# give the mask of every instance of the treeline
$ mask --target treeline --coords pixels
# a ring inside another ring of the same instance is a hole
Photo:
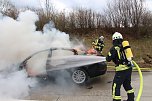
[[[138,37],[148,37],[152,36],[152,15],[151,11],[148,11],[148,9],[144,8],[144,1],[142,0],[112,0],[115,2],[109,3],[108,3],[106,8],[100,12],[93,11],[92,9],[80,8],[75,9],[72,11],[68,12],[64,10],[60,12],[57,10],[55,8],[51,2],[51,0],[45,0],[45,6],[44,8],[34,9],[30,9],[33,11],[37,13],[39,17],[39,21],[37,23],[36,21],[37,30],[42,30],[43,26],[50,21],[54,22],[55,27],[60,30],[71,34],[77,34],[77,33],[82,35],[89,34],[90,31],[98,30],[102,30],[108,33],[112,33],[116,31],[118,31],[124,34],[126,34]],[[19,10],[7,0],[1,0],[0,3],[0,9],[1,13],[2,13],[15,19],[16,19],[20,10]],[[24,10],[28,9],[30,8],[26,8]]]

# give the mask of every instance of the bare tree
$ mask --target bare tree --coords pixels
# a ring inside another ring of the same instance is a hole
[[[85,12],[82,8],[78,8],[80,9],[76,10],[76,19],[77,27],[80,28],[84,28],[85,24]]]
[[[144,12],[144,13],[142,17],[142,21],[141,19],[142,23],[141,26],[143,27],[139,29],[143,29],[141,30],[142,32],[142,36],[150,37],[152,34],[152,12],[148,11]]]
[[[132,25],[135,29],[138,34],[139,26],[141,22],[140,23],[143,13],[144,15],[143,1],[144,0],[132,0],[131,2],[132,6],[131,4],[131,9],[132,13],[130,14],[132,14],[131,19],[131,23]]]
[[[0,12],[5,15],[13,18],[16,19],[18,15],[19,11],[18,10],[10,1],[6,0],[1,0],[0,3]]]
[[[52,0],[45,0],[45,6],[44,7],[40,6],[42,7],[34,10],[32,11],[35,11],[39,16],[39,20],[36,24],[37,26],[37,30],[42,30],[44,25],[50,21],[52,20],[56,25],[56,13],[55,15],[56,12],[54,7],[51,1]]]
[[[67,25],[69,30],[74,30],[76,27],[76,19],[75,12],[73,11],[71,12],[70,12],[68,17],[67,18],[68,24]]]
[[[111,23],[116,27],[120,27],[118,26],[123,27],[121,26],[126,27],[130,27],[132,25],[133,27],[138,26],[139,26],[141,17],[144,11],[143,8],[144,10],[143,5],[143,0],[115,0],[114,3],[110,4],[108,4],[108,9],[107,7],[106,13],[110,14],[109,15],[109,20],[113,20],[112,21]]]
[[[96,28],[101,28],[102,26],[103,21],[104,23],[103,17],[100,13],[96,13],[95,16],[95,20],[96,24],[95,22]]]

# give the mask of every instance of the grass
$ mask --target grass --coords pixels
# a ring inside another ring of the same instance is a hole
[[[134,57],[134,60],[137,61],[142,61],[142,59],[146,54],[150,54],[148,55],[152,56],[152,38],[144,38],[140,39],[128,38],[128,40],[130,44]],[[103,50],[103,55],[106,56],[108,54],[109,50],[112,46],[112,44],[111,35],[107,35],[106,34],[102,35],[106,38],[104,40],[105,46]],[[99,35],[95,36],[96,35],[92,35],[90,36],[84,37],[83,39],[86,46],[91,47],[91,44],[93,40],[95,40],[96,37],[97,39]]]
[[[152,38],[146,38],[136,39],[131,37],[127,37],[127,39],[125,35],[124,41],[126,38],[129,42],[134,56],[134,61],[138,62],[136,63],[141,63],[143,64],[144,62],[143,57],[145,57],[148,53],[151,57],[152,55]],[[106,56],[107,56],[107,55],[109,51],[112,46],[112,41],[111,39],[112,35],[110,34],[102,34],[105,38],[104,40],[105,46],[103,50],[103,55]],[[99,37],[101,35],[92,34],[91,35],[83,36],[82,39],[84,40],[84,44],[88,47],[89,47],[93,46],[91,45],[92,41]],[[142,65],[139,64],[139,66],[144,68],[151,67],[149,64],[148,66],[146,65],[147,66]]]
[[[130,42],[132,49],[135,59],[135,60],[139,60],[139,62],[142,58],[143,57],[147,54],[150,54],[148,55],[152,56],[152,39],[148,38],[142,38],[144,39],[140,39],[136,40],[138,39],[132,40]]]

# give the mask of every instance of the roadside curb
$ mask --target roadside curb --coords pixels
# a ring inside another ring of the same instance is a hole
[[[141,70],[141,72],[152,72],[152,70]],[[115,72],[115,70],[107,70],[107,72]],[[138,70],[134,70],[131,72],[138,72]]]
[[[107,72],[115,72],[115,67],[113,66],[107,66]],[[152,72],[152,68],[140,68],[142,72]],[[137,72],[139,71],[135,68],[133,68],[133,72]]]

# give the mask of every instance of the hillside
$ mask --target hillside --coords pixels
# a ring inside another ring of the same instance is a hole
[[[143,38],[137,39],[137,38],[125,35],[122,36],[124,36],[124,40],[128,40],[130,44],[134,57],[134,60],[138,62],[138,64],[142,67],[152,67],[152,48],[151,41],[152,43],[152,38]],[[91,47],[91,45],[92,41],[96,38],[98,38],[98,36],[103,35],[105,37],[104,42],[105,42],[105,46],[103,50],[103,54],[106,56],[109,50],[112,45],[112,39],[111,41],[112,34],[107,33],[102,31],[97,31],[99,32],[91,32],[91,33],[80,37],[79,35],[78,38],[82,40],[83,40],[84,43],[86,47],[89,47],[87,48]]]

